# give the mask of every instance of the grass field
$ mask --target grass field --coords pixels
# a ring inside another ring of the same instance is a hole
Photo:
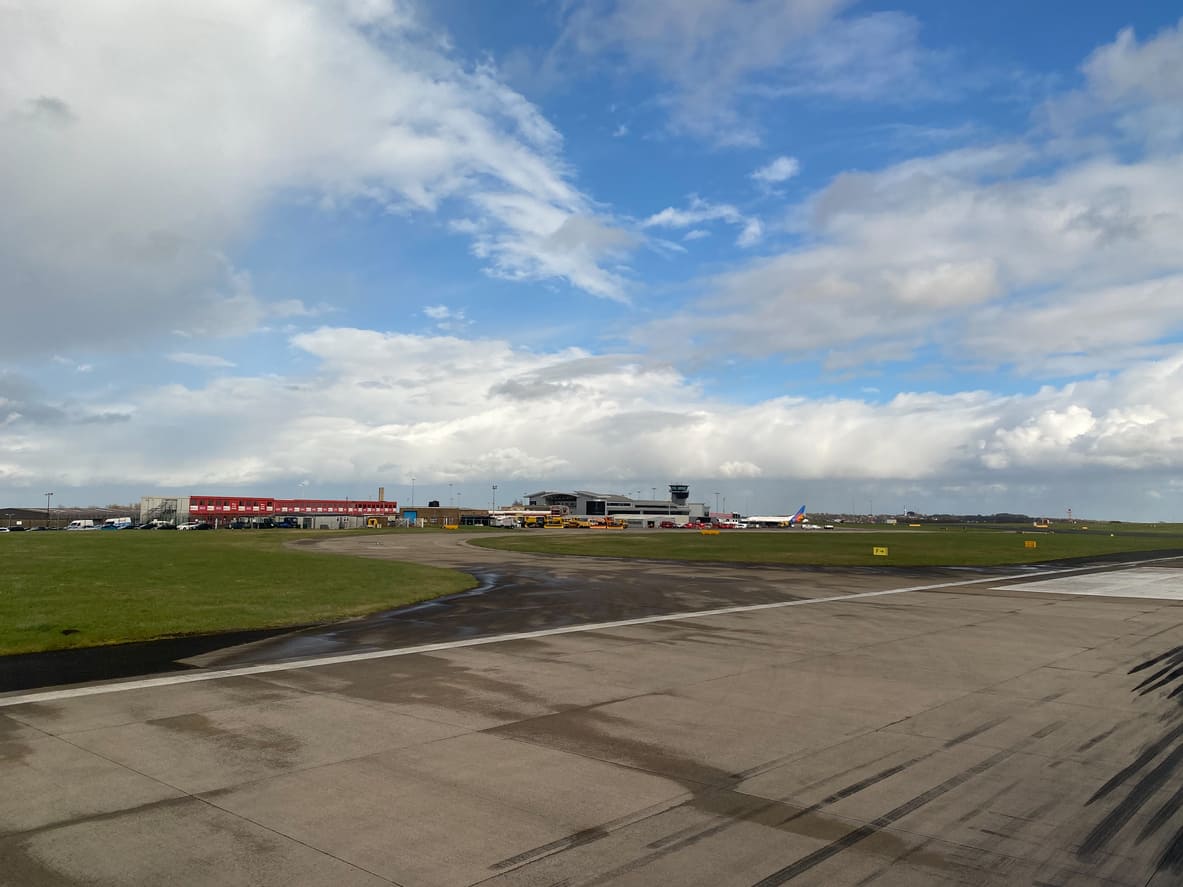
[[[520,531],[512,535],[480,540],[472,544],[498,549],[564,555],[588,555],[692,561],[831,566],[978,566],[1029,563],[1130,552],[1183,551],[1183,525],[1159,526],[1152,532],[1126,526],[1051,533],[1044,531],[1021,532],[979,528],[919,529],[904,528],[819,531],[783,530],[766,532],[725,530],[711,537],[687,529],[652,532],[626,531],[608,534],[589,530]],[[887,547],[887,556],[874,556],[874,547]],[[1037,548],[1025,548],[1026,541],[1035,541]]]
[[[0,535],[0,655],[231,630],[305,624],[379,611],[475,587],[471,576],[447,569],[286,549],[282,543],[302,538],[324,538],[325,533],[276,531],[19,533]]]

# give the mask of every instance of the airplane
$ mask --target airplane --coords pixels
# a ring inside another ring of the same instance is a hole
[[[805,505],[802,505],[793,516],[751,516],[744,519],[751,526],[802,528],[807,528],[813,526],[807,522]]]

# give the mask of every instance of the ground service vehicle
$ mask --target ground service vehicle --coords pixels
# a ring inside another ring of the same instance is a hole
[[[548,528],[559,529],[564,528],[565,524],[563,517],[553,516],[553,515],[545,518],[543,525],[544,528]]]
[[[612,517],[608,517],[603,519],[598,519],[590,523],[590,527],[602,529],[625,529],[629,525],[626,521]]]

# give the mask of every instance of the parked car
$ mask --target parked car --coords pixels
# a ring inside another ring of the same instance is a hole
[[[678,525],[674,521],[670,520],[665,520],[660,522],[659,527],[664,529],[677,528]]]
[[[8,528],[9,532],[23,532],[29,529],[22,525],[16,525]]]

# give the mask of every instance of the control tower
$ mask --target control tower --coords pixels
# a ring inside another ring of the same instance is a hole
[[[669,484],[670,500],[673,506],[684,507],[687,505],[689,494],[689,489],[688,485],[682,484]]]

